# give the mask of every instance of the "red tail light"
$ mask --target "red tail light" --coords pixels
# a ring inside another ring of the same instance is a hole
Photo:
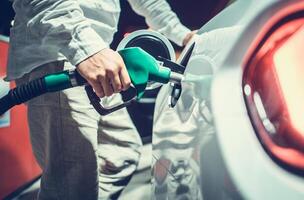
[[[286,22],[270,32],[258,49],[250,61],[249,64],[245,70],[243,82],[244,94],[246,100],[248,111],[257,134],[263,146],[272,157],[284,165],[303,173],[304,169],[304,18],[299,18]]]

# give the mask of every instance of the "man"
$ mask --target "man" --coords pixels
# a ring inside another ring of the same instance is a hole
[[[141,144],[140,138],[125,109],[104,117],[100,117],[89,104],[83,87],[78,87],[59,92],[44,95],[28,102],[28,117],[33,150],[39,164],[43,170],[38,198],[43,199],[115,199],[125,186],[136,168],[140,153],[136,150]],[[15,80],[20,84],[50,73],[76,67],[79,72],[92,86],[99,97],[110,97],[102,99],[104,104],[121,102],[121,98],[117,95],[111,95],[127,89],[131,83],[123,61],[119,54],[108,48],[116,31],[120,10],[119,0],[13,0],[13,6],[16,13],[13,27],[11,31],[8,70],[8,80]],[[170,39],[181,45],[189,40],[193,34],[181,24],[165,0],[128,0],[136,12],[146,17],[146,21],[150,27],[163,33]]]

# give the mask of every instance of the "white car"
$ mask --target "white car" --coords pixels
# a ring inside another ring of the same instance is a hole
[[[197,36],[183,51],[178,62],[186,67],[184,73],[185,79],[181,86],[169,84],[162,87],[156,100],[153,129],[153,199],[209,199],[213,200],[232,199],[274,200],[283,199],[304,199],[304,0],[237,0],[221,12],[200,29]]]

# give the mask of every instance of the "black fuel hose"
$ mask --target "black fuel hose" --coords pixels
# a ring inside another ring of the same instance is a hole
[[[25,102],[33,98],[41,95],[46,93],[48,91],[47,90],[44,78],[41,78],[30,81],[29,83],[22,85],[10,90],[6,95],[1,98],[0,99],[0,115],[2,115],[3,114],[14,106]]]

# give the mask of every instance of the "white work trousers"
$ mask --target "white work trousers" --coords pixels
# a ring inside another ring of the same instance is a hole
[[[93,108],[90,104],[84,89],[84,87],[76,87],[59,92],[49,93],[38,97],[28,102],[28,117],[32,147],[36,158],[43,171],[41,181],[41,187],[38,195],[40,200],[78,200],[115,199],[128,182],[137,166],[140,154],[137,150],[142,144],[139,136],[125,108],[106,116],[100,116]],[[72,67],[68,62],[58,61],[41,66],[16,81],[18,85],[23,83],[50,73],[61,71]],[[110,102],[117,103],[121,101],[120,94],[104,100],[104,103]]]

